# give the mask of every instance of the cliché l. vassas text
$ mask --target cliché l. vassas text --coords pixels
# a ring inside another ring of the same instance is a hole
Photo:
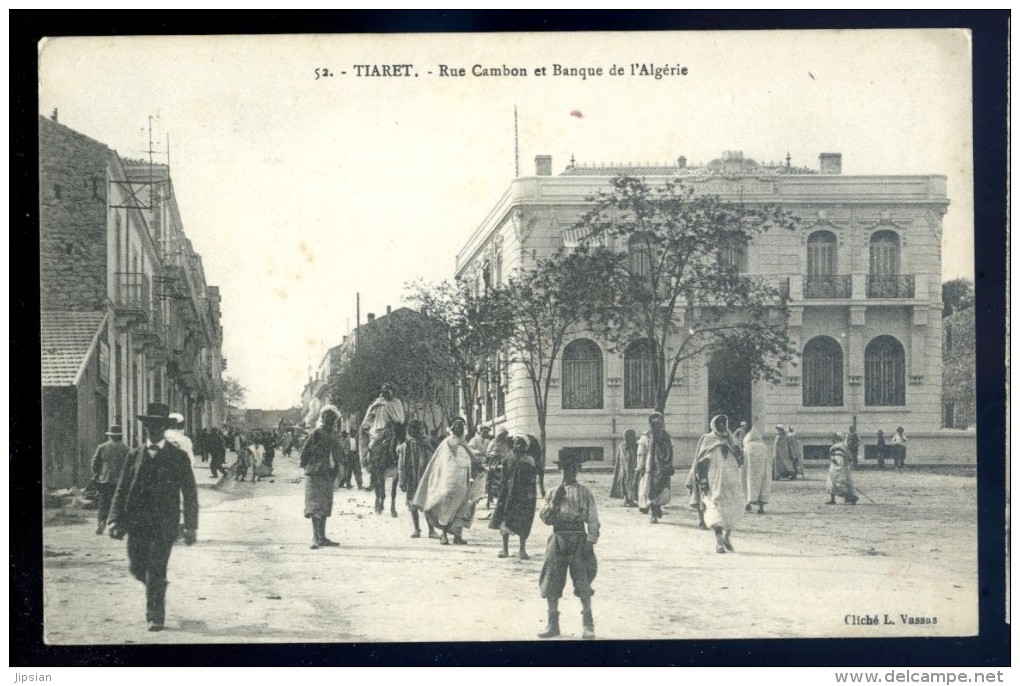
[[[883,626],[900,624],[907,625],[938,625],[938,618],[930,616],[914,616],[901,613],[893,615],[883,613],[881,616],[876,613],[874,614],[848,614],[844,616],[844,624],[854,626]]]
[[[533,67],[503,64],[491,65],[475,64],[470,67],[441,64],[424,71],[425,75],[447,78],[468,77],[563,77],[584,80],[606,77],[636,77],[660,80],[667,77],[681,77],[689,75],[689,68],[678,63],[635,62],[626,65],[614,64],[608,67],[600,66],[571,66],[556,63]],[[390,64],[356,64],[338,71],[330,67],[315,67],[314,80],[350,75],[357,78],[416,78],[421,75],[413,63],[394,63]]]

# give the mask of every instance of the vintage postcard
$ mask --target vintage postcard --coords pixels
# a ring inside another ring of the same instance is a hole
[[[39,144],[45,641],[52,645],[689,639],[966,637],[978,634],[978,606],[971,35],[967,30],[814,30],[810,31],[133,37],[60,37],[39,43]]]

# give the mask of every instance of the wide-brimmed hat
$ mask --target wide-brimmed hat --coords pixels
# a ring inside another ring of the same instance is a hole
[[[113,424],[109,428],[105,433],[106,435],[111,436],[122,436],[123,434],[121,425]]]
[[[137,415],[137,419],[142,420],[160,420],[164,422],[169,423],[171,420],[169,416],[169,407],[162,403],[148,403],[145,414]]]

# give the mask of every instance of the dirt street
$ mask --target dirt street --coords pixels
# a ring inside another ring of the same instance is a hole
[[[311,526],[302,516],[303,488],[296,458],[279,457],[273,482],[215,484],[205,469],[196,469],[201,509],[198,544],[175,546],[170,563],[166,632],[146,632],[143,586],[128,576],[125,543],[94,534],[93,512],[47,517],[44,538],[47,643],[60,644],[532,640],[545,623],[545,604],[537,586],[549,529],[537,519],[529,546],[532,560],[498,559],[499,533],[487,528],[483,502],[466,546],[440,546],[436,540],[409,538],[411,526],[403,494],[398,494],[399,519],[373,514],[371,493],[339,490],[326,532],[342,546],[310,551]],[[608,497],[610,475],[582,473],[580,479],[595,492],[602,524],[594,612],[599,639],[973,635],[977,627],[976,486],[973,476],[908,472],[859,471],[856,482],[866,495],[857,506],[825,506],[825,471],[818,467],[807,470],[807,481],[775,483],[767,515],[748,514],[732,538],[736,553],[716,554],[713,535],[697,529],[680,473],[674,479],[673,499],[659,525]],[[564,638],[580,638],[580,609],[568,586],[561,608]],[[546,482],[555,486],[560,477],[550,473]]]

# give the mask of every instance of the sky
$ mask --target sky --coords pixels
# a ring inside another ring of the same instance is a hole
[[[844,175],[945,174],[951,206],[943,220],[943,278],[974,277],[970,34],[959,30],[834,31],[357,35],[57,38],[40,43],[40,113],[48,116],[58,107],[60,122],[115,149],[122,157],[147,158],[150,115],[157,162],[169,162],[184,229],[203,259],[207,282],[221,287],[226,371],[247,386],[247,407],[284,408],[299,404],[302,387],[326,350],[356,325],[355,294],[361,295],[361,317],[401,306],[407,282],[451,278],[457,252],[507,188],[515,174],[514,107],[517,111],[520,175],[533,175],[535,155],[550,154],[557,174],[575,157],[578,163],[672,163],[683,154],[690,164],[708,163],[730,149],[762,162],[780,162],[789,152],[793,165],[817,168],[819,152],[841,152]],[[687,76],[630,76],[633,63],[687,68]],[[356,76],[356,65],[414,65],[400,70],[417,76]],[[527,76],[472,76],[472,66],[527,69]],[[555,66],[603,70],[601,76],[553,75]],[[624,76],[610,75],[612,65],[624,66]]]

